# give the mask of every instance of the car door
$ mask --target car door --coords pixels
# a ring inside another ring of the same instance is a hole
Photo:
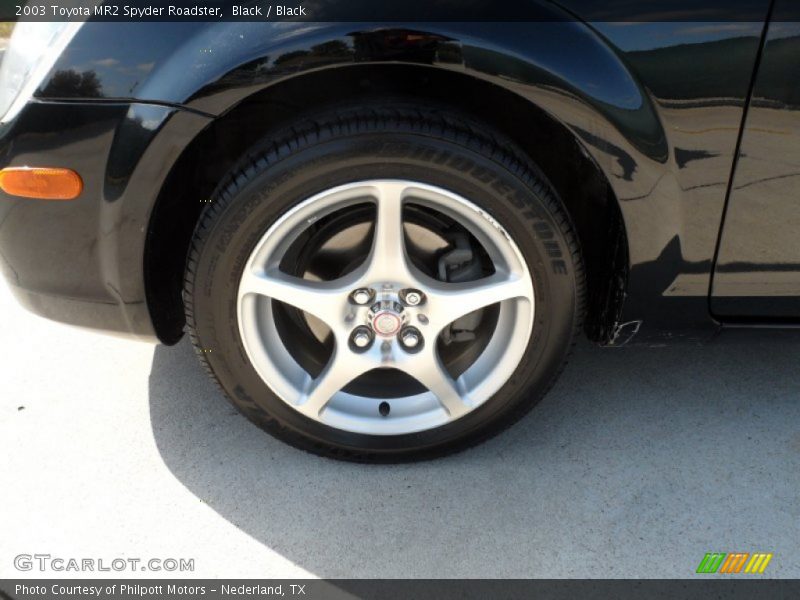
[[[786,320],[800,317],[800,23],[793,21],[798,8],[791,6],[797,0],[777,0],[745,117],[737,163],[731,183],[712,284],[711,312],[721,320],[754,319]]]

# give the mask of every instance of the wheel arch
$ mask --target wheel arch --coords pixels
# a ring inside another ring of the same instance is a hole
[[[204,205],[229,169],[257,141],[275,129],[311,112],[372,97],[376,102],[388,98],[446,106],[459,111],[509,137],[542,169],[564,202],[580,238],[587,269],[589,299],[586,332],[592,340],[604,343],[612,341],[622,307],[628,272],[627,237],[618,201],[607,175],[577,134],[555,115],[523,95],[474,74],[417,64],[353,64],[346,67],[319,69],[289,78],[252,94],[222,114],[189,144],[171,170],[151,214],[144,258],[145,288],[156,332],[164,343],[174,343],[181,337],[184,324],[181,290],[185,261],[193,231]]]

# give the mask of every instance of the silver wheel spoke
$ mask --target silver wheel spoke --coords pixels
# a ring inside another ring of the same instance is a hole
[[[480,280],[469,282],[444,284],[438,281],[429,293],[431,307],[430,312],[438,317],[438,325],[442,327],[472,312],[503,301],[516,298],[531,298],[532,290],[529,282],[519,276],[497,273],[489,277]]]
[[[432,343],[430,349],[414,359],[407,372],[434,394],[441,405],[447,412],[450,418],[458,418],[470,410],[469,405],[464,401],[463,396],[458,387],[457,381],[452,378],[441,362],[435,348]]]
[[[303,401],[295,407],[309,418],[318,419],[319,415],[334,395],[368,369],[365,361],[356,359],[351,355],[341,351],[337,348],[325,368],[316,379],[310,380]]]
[[[408,270],[404,237],[404,230],[402,217],[403,209],[403,192],[407,186],[401,183],[391,182],[383,182],[377,188],[376,216],[372,248],[368,261],[368,278],[383,280],[391,280],[405,275]]]
[[[243,276],[239,290],[240,297],[251,293],[268,297],[295,307],[311,314],[328,324],[335,320],[336,308],[346,297],[349,288],[342,281],[322,282],[311,281],[287,275],[274,268],[266,272],[250,272]]]

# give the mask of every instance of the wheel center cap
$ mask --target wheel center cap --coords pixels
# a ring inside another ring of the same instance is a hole
[[[377,313],[374,317],[372,323],[373,330],[379,335],[386,337],[394,336],[400,329],[402,325],[402,319],[398,314],[390,310],[384,310]]]

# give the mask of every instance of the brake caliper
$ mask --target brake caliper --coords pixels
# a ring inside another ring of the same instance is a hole
[[[464,232],[451,232],[445,236],[450,243],[449,247],[442,253],[438,260],[438,280],[454,283],[478,280],[484,275],[481,263],[473,247],[469,236]],[[466,342],[475,340],[475,330],[479,325],[481,318],[481,311],[476,311],[454,321],[442,331],[441,335],[445,345],[454,342]]]

